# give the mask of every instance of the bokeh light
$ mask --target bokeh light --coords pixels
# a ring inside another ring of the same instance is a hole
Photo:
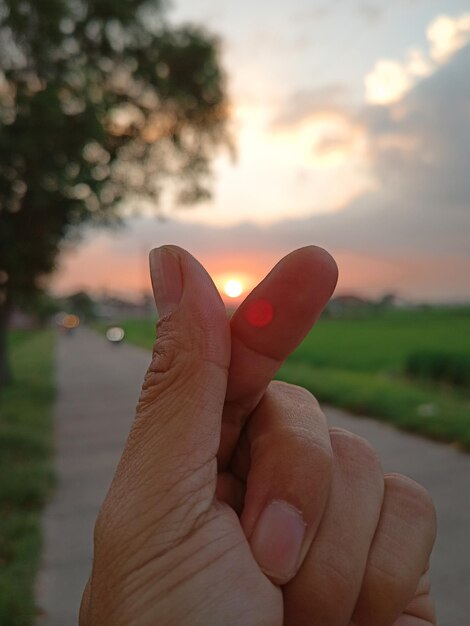
[[[125,334],[125,331],[120,327],[113,327],[108,329],[106,333],[106,337],[109,341],[113,343],[117,343],[121,342],[124,338]]]
[[[257,328],[261,328],[268,325],[272,322],[274,315],[273,305],[268,300],[260,299],[249,304],[245,312],[245,316],[249,324]]]
[[[72,330],[78,327],[80,323],[80,318],[76,315],[71,314],[69,315],[65,315],[62,321],[62,324],[64,328],[68,330]]]

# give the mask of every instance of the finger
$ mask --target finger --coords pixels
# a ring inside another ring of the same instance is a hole
[[[326,502],[332,475],[332,453],[326,420],[315,398],[305,389],[284,383],[277,382],[270,385],[257,408],[250,418],[246,429],[251,459],[241,524],[250,543],[253,555],[264,572],[277,584],[285,584],[293,577],[301,565],[319,525]]]
[[[231,334],[232,352],[218,459],[220,469],[226,469],[247,417],[256,406],[280,365],[299,344],[314,324],[334,290],[338,275],[336,263],[327,252],[313,245],[295,251],[282,259],[261,283],[254,289],[240,306],[231,320]]]
[[[385,495],[378,528],[370,552],[363,584],[352,621],[363,626],[389,626],[399,617],[412,600],[423,572],[426,571],[436,534],[436,523],[435,510],[430,497],[425,489],[410,479],[397,474],[385,475]],[[416,619],[421,619],[421,615],[415,615]]]
[[[151,363],[144,384],[138,408],[138,419],[142,428],[146,420],[153,421],[157,416],[158,432],[171,446],[170,465],[174,455],[189,454],[190,458],[202,462],[213,459],[217,450],[220,433],[220,419],[226,392],[228,366],[230,358],[230,341],[228,324],[224,307],[216,288],[206,271],[189,253],[175,246],[165,246],[151,253],[151,273],[157,307],[161,317]],[[157,460],[160,465],[165,464],[161,449]]]
[[[216,454],[219,442],[221,418],[225,395],[230,352],[229,326],[224,307],[219,295],[209,276],[198,262],[187,252],[174,246],[166,246],[151,252],[151,274],[157,306],[161,317],[151,363],[145,378],[134,422],[111,489],[120,493],[112,500],[119,502],[124,510],[115,513],[114,518],[135,519],[144,512],[148,516],[157,515],[162,519],[167,519],[168,533],[164,540],[170,542],[172,537],[188,531],[188,525],[212,504],[216,486]],[[153,520],[149,519],[146,524],[150,533]]]
[[[433,626],[436,624],[435,620],[433,621],[424,620],[413,616],[406,615],[402,615],[398,620],[393,623],[393,626]]]
[[[333,476],[327,506],[314,540],[300,570],[292,581],[284,587],[285,626],[310,626],[315,623],[324,626],[347,626],[350,622],[359,593],[369,551],[379,518],[383,494],[383,474],[375,452],[365,440],[346,431],[331,428],[330,437],[334,455]]]
[[[419,583],[412,600],[405,608],[403,613],[392,626],[413,626],[418,624],[430,626],[436,624],[436,615],[434,603],[430,594],[431,588],[429,569],[421,577]]]

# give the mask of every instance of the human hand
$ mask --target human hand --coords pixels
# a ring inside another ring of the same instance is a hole
[[[232,321],[232,338],[220,299],[205,271],[186,252],[173,248],[157,253],[167,271],[173,266],[182,288],[181,300],[177,291],[178,280],[158,271],[156,294],[163,320],[129,440],[96,525],[93,574],[84,594],[80,622],[83,626],[131,624],[299,624],[317,622],[326,604],[309,602],[313,594],[335,598],[335,585],[345,597],[341,569],[326,583],[317,580],[323,575],[311,553],[339,555],[354,590],[368,555],[367,538],[379,518],[383,478],[375,457],[364,442],[345,433],[329,432],[312,396],[296,388],[274,385],[259,403],[277,367],[308,331],[335,287],[336,273],[329,256],[311,247],[289,255],[246,301]],[[412,566],[400,585],[385,584],[386,595],[391,589],[391,606],[414,594],[423,559],[430,551],[432,524],[427,498],[413,486],[407,495],[418,493],[423,523],[416,539],[405,524],[404,539],[413,536],[406,554]],[[268,515],[281,535],[267,546],[256,523],[264,506],[279,501],[293,532],[281,533],[278,515]],[[336,517],[347,520],[357,492],[368,505],[354,519],[349,545],[344,546],[344,533]],[[255,328],[247,322],[259,300],[273,304],[274,317],[267,326]],[[357,606],[365,613],[372,604],[366,593],[377,578],[373,576]],[[348,624],[339,619],[334,605],[323,624]],[[388,517],[403,518],[403,497]],[[389,562],[387,550],[380,546],[378,565]],[[390,622],[368,620],[376,626]],[[364,486],[370,480],[372,497]],[[348,494],[344,511],[342,493]]]

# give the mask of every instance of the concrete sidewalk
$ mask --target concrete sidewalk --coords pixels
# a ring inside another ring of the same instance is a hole
[[[100,505],[105,495],[123,447],[133,416],[138,394],[150,355],[143,350],[127,345],[112,345],[90,331],[80,330],[75,336],[59,338],[57,355],[56,456],[58,484],[54,497],[44,514],[44,546],[42,567],[37,582],[37,605],[44,614],[38,621],[36,626],[77,626],[81,595],[91,568],[93,525]],[[433,495],[439,514],[439,534],[433,560],[433,588],[438,608],[439,626],[464,626],[470,622],[470,456],[464,455],[448,446],[437,444],[402,433],[372,420],[353,417],[335,409],[326,409],[331,424],[344,427],[368,438],[380,453],[385,471],[400,471],[421,482]]]
[[[45,614],[38,622],[38,626],[76,626],[82,592],[91,569],[93,527],[97,513],[106,493],[118,462],[132,421],[138,396],[149,358],[145,351],[126,345],[113,345],[90,331],[79,329],[76,334],[58,338],[57,357],[57,401],[55,410],[56,430],[56,467],[58,483],[54,498],[46,509],[43,524],[44,545],[42,567],[37,582],[37,605]]]

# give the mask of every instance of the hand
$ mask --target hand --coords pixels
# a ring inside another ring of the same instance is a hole
[[[383,507],[381,499],[384,481],[375,456],[363,441],[338,431],[329,434],[315,401],[305,391],[275,384],[264,394],[275,370],[309,330],[334,288],[337,273],[328,255],[312,247],[286,257],[235,314],[231,335],[222,303],[207,274],[188,253],[173,247],[156,252],[154,272],[157,303],[163,316],[152,362],[145,380],[137,414],[126,448],[96,525],[93,572],[83,597],[80,620],[82,626],[165,624],[303,624],[325,618],[323,624],[348,624],[338,619],[334,593],[341,593],[341,603],[352,606],[357,624],[389,624],[380,617],[399,614],[414,593],[432,545],[433,516],[427,495],[406,479],[385,479],[385,483],[405,485],[402,490],[386,487]],[[410,566],[396,578],[389,547],[393,544],[393,556],[402,554],[392,531],[398,521],[403,522],[403,554]],[[346,527],[351,541],[346,541],[343,526],[354,508],[355,493],[364,504]],[[275,316],[263,327],[259,301],[265,314],[268,301]],[[276,540],[269,544],[259,522],[266,522]],[[371,623],[369,614],[376,606],[381,613]],[[417,512],[416,526],[406,523]],[[378,599],[369,597],[371,590],[379,593]],[[331,607],[320,600],[328,596]],[[323,582],[324,571],[332,575]]]
[[[280,578],[272,573],[272,564],[280,556],[273,545],[267,561],[261,550],[272,542],[271,537],[259,529],[258,517],[263,503],[284,500],[301,512],[307,531],[296,573],[292,572],[283,588],[285,626],[355,626],[429,626],[436,623],[428,572],[429,557],[435,538],[435,511],[429,496],[423,488],[403,475],[391,474],[383,475],[377,455],[367,441],[342,429],[326,428],[326,421],[316,400],[304,389],[282,383],[272,383],[246,426],[245,434],[232,463],[232,471],[242,480],[246,480],[246,493],[241,522],[255,555],[273,581]],[[319,496],[325,489],[329,491],[326,505]]]

